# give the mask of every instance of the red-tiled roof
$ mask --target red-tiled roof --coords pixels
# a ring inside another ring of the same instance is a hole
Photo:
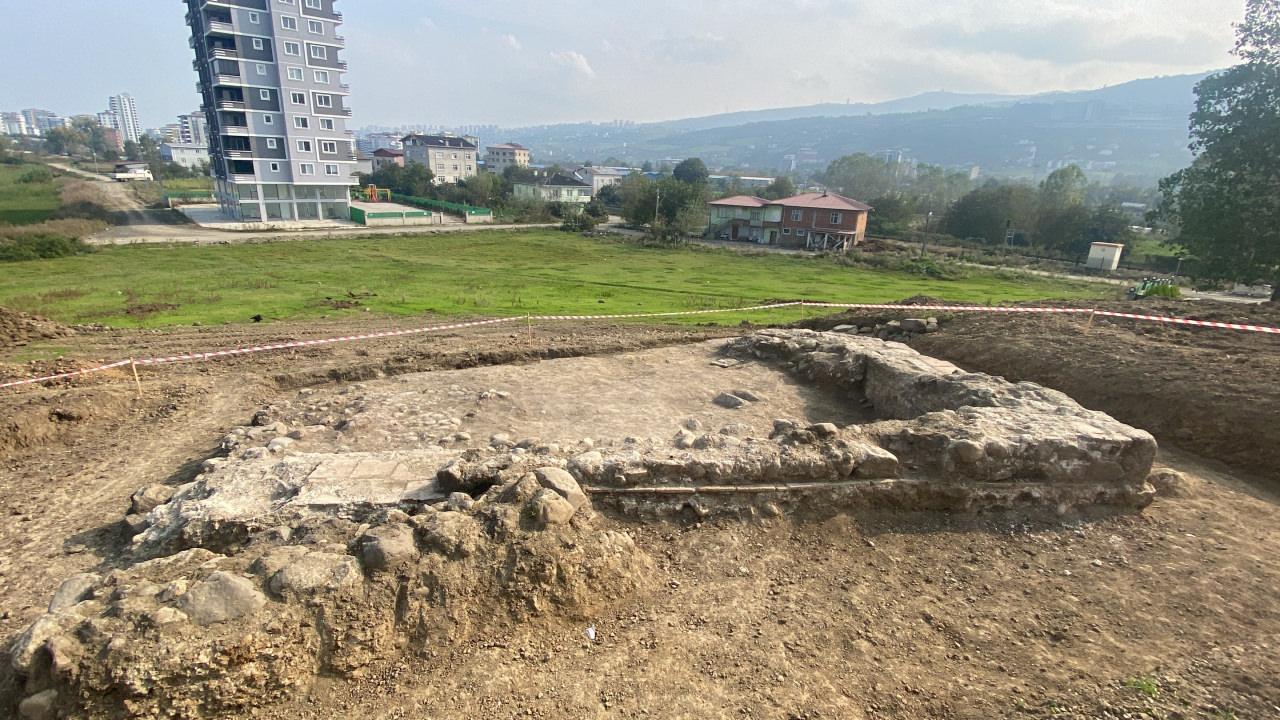
[[[382,149],[375,150],[373,154],[380,157],[399,157],[404,155],[403,151],[387,148],[380,148]]]
[[[744,207],[765,207],[771,203],[767,200],[753,196],[739,195],[716,200],[709,203],[710,205],[719,206]]]
[[[776,201],[773,204],[789,207],[816,208],[822,209],[843,210],[867,212],[872,209],[870,205],[833,193],[806,193]]]

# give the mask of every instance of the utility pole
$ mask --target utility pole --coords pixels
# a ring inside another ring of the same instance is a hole
[[[926,218],[926,224],[923,241],[922,240],[921,258],[925,258],[926,254],[930,228],[932,218],[934,214],[933,211],[928,211]]]

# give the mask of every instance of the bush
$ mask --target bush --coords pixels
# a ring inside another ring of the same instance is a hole
[[[591,216],[584,212],[565,218],[560,227],[561,230],[567,232],[589,232],[596,227],[597,221]]]
[[[19,183],[27,184],[44,183],[48,183],[53,181],[53,174],[51,170],[44,166],[37,166],[24,171],[17,179]]]
[[[1145,294],[1145,297],[1150,297],[1172,299],[1181,299],[1181,291],[1179,287],[1175,285],[1161,285],[1149,289]]]
[[[12,238],[0,237],[0,262],[12,262],[63,257],[92,252],[92,248],[82,242],[79,238],[55,234],[32,234]]]

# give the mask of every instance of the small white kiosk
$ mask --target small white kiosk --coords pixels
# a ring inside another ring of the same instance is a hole
[[[1087,262],[1087,267],[1105,272],[1113,272],[1118,269],[1121,256],[1125,246],[1122,244],[1098,242],[1091,244],[1090,252]]]

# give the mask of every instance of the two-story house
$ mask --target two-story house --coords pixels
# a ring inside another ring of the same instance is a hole
[[[775,201],[750,196],[735,196],[708,203],[709,215],[708,238],[820,250],[846,250],[863,242],[871,206],[834,193],[807,193]]]
[[[519,199],[537,199],[546,202],[556,202],[584,206],[593,198],[591,185],[562,173],[558,173],[546,178],[531,182],[517,183],[513,185],[513,195]]]

